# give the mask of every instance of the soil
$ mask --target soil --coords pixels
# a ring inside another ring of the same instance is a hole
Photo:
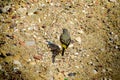
[[[0,80],[120,80],[120,21],[119,17],[120,13],[120,5],[119,0],[1,0],[0,3]],[[61,44],[59,38],[63,28],[68,29],[72,40],[69,46],[65,51],[64,56],[61,56]]]

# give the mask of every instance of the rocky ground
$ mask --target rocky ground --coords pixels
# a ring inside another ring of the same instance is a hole
[[[0,0],[0,80],[120,80],[120,25],[120,21],[119,17],[120,13],[120,9],[119,0]],[[65,28],[69,30],[72,40],[70,45],[66,51],[64,56],[61,56],[61,48],[59,38],[62,32],[62,28]]]

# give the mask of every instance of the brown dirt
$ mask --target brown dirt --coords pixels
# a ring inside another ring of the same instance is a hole
[[[120,9],[119,0],[53,0],[55,1],[49,0],[1,0],[0,3],[0,80],[120,80],[120,41],[120,21],[119,17],[120,13]],[[67,28],[69,31],[72,39],[71,43],[66,51],[64,56],[61,56],[61,50],[59,38],[62,32],[62,28]]]

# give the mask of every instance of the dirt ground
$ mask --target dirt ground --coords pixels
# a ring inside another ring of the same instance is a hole
[[[0,0],[0,80],[120,80],[120,18],[120,0]],[[69,46],[66,50],[64,56],[61,56],[61,46],[59,38],[63,28],[68,29],[72,40]]]

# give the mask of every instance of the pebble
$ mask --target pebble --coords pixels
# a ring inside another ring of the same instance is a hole
[[[15,73],[18,69],[19,71],[19,67],[14,67],[13,70]]]
[[[75,73],[69,73],[68,76],[75,76],[77,74]]]
[[[34,65],[32,66],[36,65],[35,61],[31,61],[30,64],[30,65]]]
[[[86,55],[88,57],[91,55]]]
[[[32,61],[32,59],[28,59],[28,62]]]
[[[79,68],[79,66],[74,66],[77,68]]]
[[[81,39],[82,38],[78,37],[77,36],[76,41],[78,41],[80,45],[81,43]]]
[[[116,49],[120,48],[116,45],[115,48]]]
[[[86,14],[87,12],[87,11],[83,9],[82,12]]]
[[[36,60],[41,60],[42,59],[42,55],[35,55],[32,57]]]
[[[92,61],[91,61],[87,64],[94,65]]]
[[[119,38],[117,34],[116,36],[115,34],[114,39],[119,40]]]
[[[103,48],[99,49],[103,52],[106,50]]]
[[[2,12],[5,13],[12,7],[10,6],[4,6],[6,7],[2,8]]]
[[[80,68],[84,68],[84,66],[80,65]]]
[[[105,73],[106,71],[106,69],[102,69],[102,72]]]
[[[84,31],[83,30],[79,30],[78,33],[83,34],[84,34]]]
[[[95,68],[93,71],[94,74],[97,74],[98,72]]]
[[[28,30],[34,30],[34,26],[30,26],[29,28],[28,26]]]
[[[75,55],[78,55],[80,53],[76,52]]]
[[[74,46],[75,45],[71,44],[69,46],[70,48]]]
[[[20,8],[17,10],[18,14],[22,15],[26,15],[27,9],[25,8]]]
[[[73,55],[71,55],[71,59],[74,59],[76,57]]]
[[[18,66],[22,67],[21,63],[17,60],[15,60],[14,59],[13,64],[19,65]]]
[[[108,71],[112,71],[112,68],[107,68],[106,70]]]
[[[115,33],[113,32],[108,33],[112,35]]]
[[[27,46],[31,46],[35,45],[35,41],[26,41],[25,44]]]
[[[116,2],[116,0],[107,0],[110,2]]]

